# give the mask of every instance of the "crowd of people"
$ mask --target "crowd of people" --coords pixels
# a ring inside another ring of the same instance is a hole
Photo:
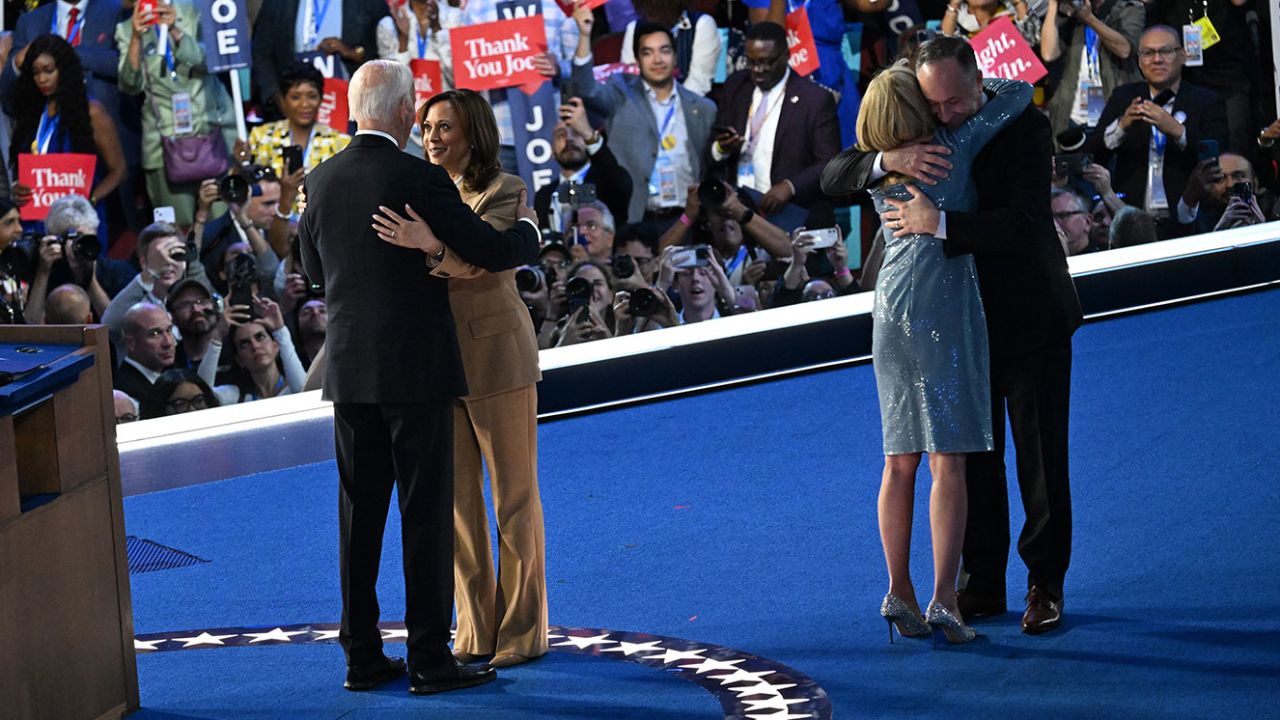
[[[543,239],[537,261],[512,274],[540,348],[550,348],[873,290],[886,249],[874,201],[865,193],[827,195],[822,171],[842,149],[856,145],[858,108],[871,77],[899,57],[911,62],[920,44],[939,33],[971,37],[1006,15],[1048,69],[1032,100],[1051,120],[1055,151],[1051,205],[1063,252],[1075,255],[1278,219],[1276,168],[1280,122],[1268,104],[1272,77],[1259,41],[1258,3],[1253,0],[937,0],[919,3],[919,24],[906,30],[880,6],[855,0],[613,0],[593,10],[547,0],[527,0],[543,17],[548,43],[534,64],[561,93],[551,149],[558,170],[548,183],[528,189]],[[253,61],[244,98],[250,132],[239,138],[228,77],[207,72],[201,3],[190,0],[135,6],[134,0],[58,0],[20,4],[0,42],[0,150],[0,317],[4,322],[107,324],[115,345],[120,418],[146,418],[298,392],[316,386],[327,324],[325,287],[303,269],[296,244],[304,178],[351,142],[350,129],[321,123],[325,76],[304,55],[320,53],[351,73],[371,59],[440,62],[444,90],[454,89],[450,29],[502,19],[498,0],[343,0],[337,3],[247,0]],[[494,168],[515,173],[517,147],[507,89],[477,94],[494,118],[494,137],[477,137],[476,124],[421,115],[405,150],[445,167],[464,167],[482,145],[492,150]],[[88,194],[55,200],[44,221],[19,221],[33,193],[17,174],[19,154],[84,153],[98,158]],[[792,68],[787,16],[803,6],[820,66],[805,77]],[[941,177],[948,163],[944,155],[923,153],[920,174]],[[1185,47],[1183,26],[1199,21],[1213,31]]]

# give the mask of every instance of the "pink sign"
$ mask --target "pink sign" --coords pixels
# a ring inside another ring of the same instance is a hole
[[[476,90],[521,87],[531,94],[547,79],[535,67],[533,58],[547,51],[544,20],[540,14],[527,17],[450,29],[450,38],[454,59],[454,78],[456,87]]]
[[[317,116],[317,121],[343,133],[348,131],[349,120],[348,101],[347,94],[349,82],[345,80],[326,78],[320,107]]]
[[[820,64],[812,31],[805,6],[800,8],[786,15],[786,29],[788,49],[790,54],[788,63],[791,70],[800,76],[807,76],[819,68]]]
[[[977,62],[984,76],[1020,80],[1033,84],[1045,76],[1047,71],[1031,47],[1020,34],[1008,16],[1002,16],[994,21],[986,28],[970,39],[970,43],[975,51]]]
[[[42,221],[47,217],[50,206],[57,199],[69,195],[89,196],[97,159],[95,155],[76,153],[57,153],[37,155],[21,152],[18,157],[18,181],[32,189],[31,201],[21,207],[20,216],[22,220]]]

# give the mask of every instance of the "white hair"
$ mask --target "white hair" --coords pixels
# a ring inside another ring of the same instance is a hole
[[[414,98],[413,75],[407,66],[391,60],[375,60],[366,63],[359,68],[351,79],[348,91],[348,101],[350,114],[361,127],[371,121],[375,123],[391,122],[404,103],[412,109]]]
[[[75,230],[83,234],[96,234],[99,224],[99,218],[92,204],[84,196],[74,195],[68,195],[59,198],[51,203],[45,223],[46,234],[59,235],[69,230]]]

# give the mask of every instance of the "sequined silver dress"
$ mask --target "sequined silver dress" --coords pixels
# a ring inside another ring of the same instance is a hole
[[[873,358],[882,422],[885,455],[924,452],[975,452],[993,449],[988,336],[973,256],[945,257],[942,241],[931,235],[893,236],[893,230],[884,227],[885,255],[875,290],[873,317]],[[939,129],[934,142],[952,149],[950,177],[933,186],[917,185],[943,211],[971,211],[977,207],[977,194],[969,171],[973,158],[982,147],[1025,109],[1033,94],[1029,84],[1013,81],[986,81],[986,87],[996,92],[976,115],[956,130]],[[912,197],[902,184],[870,190],[878,212],[888,209],[885,198],[908,200]]]

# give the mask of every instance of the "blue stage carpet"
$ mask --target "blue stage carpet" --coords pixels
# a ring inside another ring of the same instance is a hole
[[[542,494],[546,511],[551,623],[573,628],[637,631],[736,649],[796,669],[825,689],[836,717],[1235,718],[1275,717],[1280,703],[1280,458],[1280,291],[1273,290],[1087,325],[1076,335],[1072,443],[1075,550],[1067,584],[1065,628],[1040,638],[1018,633],[1023,567],[1014,553],[1009,574],[1011,613],[976,626],[986,637],[969,646],[933,648],[928,641],[900,640],[890,647],[877,609],[887,583],[876,526],[875,503],[881,465],[879,421],[871,367],[862,366],[546,424],[541,431]],[[609,718],[723,718],[720,701],[673,670],[560,652],[502,674],[497,684],[426,699],[408,696],[403,682],[371,695],[343,692],[341,650],[328,642],[165,651],[183,643],[166,641],[138,658],[144,718]],[[132,576],[136,631],[141,635],[235,627],[259,634],[280,626],[337,622],[336,468],[327,463],[125,499],[128,533],[204,559],[208,563]],[[932,583],[927,527],[927,472],[918,481],[914,578],[922,600]],[[386,621],[400,620],[399,542],[386,541],[381,593]],[[803,717],[760,705],[741,717]],[[1015,499],[1014,535],[1023,520]]]

